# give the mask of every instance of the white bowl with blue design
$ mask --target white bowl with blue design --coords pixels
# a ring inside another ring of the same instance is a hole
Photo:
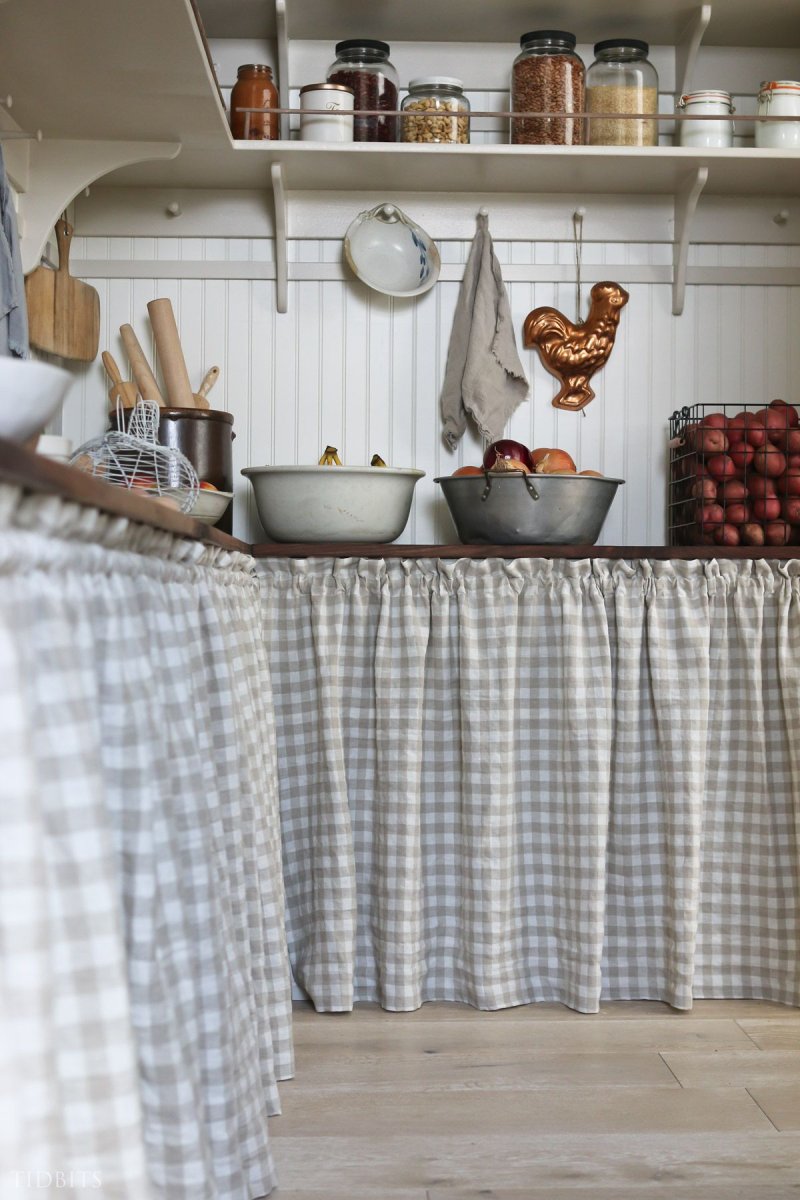
[[[424,293],[434,286],[439,276],[441,264],[437,247],[428,234],[396,206],[388,203],[383,203],[358,215],[348,228],[344,241],[344,252],[347,263],[356,276],[369,287],[384,294],[397,297],[413,297]]]

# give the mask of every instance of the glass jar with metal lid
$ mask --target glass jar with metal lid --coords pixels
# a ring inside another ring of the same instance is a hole
[[[755,147],[787,150],[800,148],[800,81],[779,80],[762,82],[759,90],[757,116],[796,118],[783,121],[774,120],[755,123]]]
[[[513,144],[581,144],[583,139],[582,119],[568,115],[583,112],[585,68],[582,61],[575,51],[576,39],[572,33],[554,30],[541,30],[524,34],[520,39],[521,50],[514,62],[512,70],[511,93],[512,111],[551,115],[511,118],[510,139]]]
[[[730,118],[734,110],[730,93],[716,90],[701,90],[681,96],[677,106],[684,114],[683,119],[677,122],[677,141],[680,146],[699,148],[727,148],[733,146],[734,124]],[[721,118],[717,120],[695,120],[694,117],[713,117]]]
[[[658,144],[658,121],[639,120],[625,114],[658,113],[658,77],[655,69],[648,59],[649,43],[636,39],[614,38],[596,43],[594,47],[595,59],[586,73],[586,97],[587,113],[608,114],[587,119],[587,143],[593,145],[653,146]]]
[[[401,119],[401,138],[402,142],[467,144],[470,140],[469,118],[470,104],[464,95],[462,81],[453,77],[432,76],[409,81],[409,93],[403,100],[401,107],[404,115]]]
[[[390,46],[385,42],[373,39],[355,38],[337,43],[335,50],[337,58],[327,72],[327,81],[344,85],[353,89],[355,110],[378,110],[389,113],[397,112],[399,75],[389,60]],[[388,142],[397,140],[397,116],[360,116],[356,115],[354,121],[353,140],[357,142],[371,141]]]
[[[234,139],[255,140],[277,140],[279,136],[278,112],[249,111],[269,108],[277,109],[279,105],[278,92],[274,82],[271,68],[265,64],[245,64],[238,67],[237,80],[231,92],[230,103],[230,120],[231,132]]]

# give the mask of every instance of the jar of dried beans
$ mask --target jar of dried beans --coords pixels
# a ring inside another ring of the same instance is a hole
[[[511,118],[511,142],[517,144],[558,144],[577,145],[582,143],[582,118],[568,115],[583,112],[585,66],[575,51],[576,39],[573,34],[561,31],[544,30],[527,33],[520,38],[521,51],[513,63],[511,93],[512,111],[554,115],[546,115]]]
[[[658,113],[658,79],[656,70],[647,58],[649,48],[646,42],[636,39],[615,38],[596,43],[594,47],[595,59],[586,74],[586,112],[604,114],[587,120],[587,144],[594,145],[652,146],[658,145],[658,121],[639,120],[631,114]]]
[[[463,84],[461,80],[443,76],[410,80],[408,94],[402,102],[401,139],[405,142],[434,143],[455,143],[466,144],[470,142],[469,119],[470,104],[463,93]]]
[[[352,139],[357,142],[371,141],[388,142],[397,141],[397,116],[358,116],[358,110],[378,110],[392,113],[398,109],[398,74],[389,60],[390,46],[382,41],[358,38],[341,41],[335,47],[337,59],[327,72],[327,82],[340,84],[353,89],[355,114]]]

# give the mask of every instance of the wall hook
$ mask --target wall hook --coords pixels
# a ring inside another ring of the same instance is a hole
[[[781,226],[787,224],[790,214],[788,209],[782,209],[774,215],[772,219],[775,224]]]
[[[169,217],[179,217],[182,213],[182,207],[177,201],[173,201],[166,206],[166,212]]]

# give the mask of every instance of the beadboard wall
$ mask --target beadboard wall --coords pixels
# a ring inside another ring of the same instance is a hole
[[[77,237],[71,261],[116,260],[121,263],[208,262],[210,278],[149,277],[86,278],[101,293],[101,344],[124,363],[118,326],[130,321],[148,353],[154,355],[145,303],[158,295],[172,299],[194,387],[212,364],[222,369],[211,403],[234,413],[235,533],[247,540],[264,540],[241,468],[250,464],[316,462],[326,443],[337,445],[345,463],[364,464],[377,451],[390,464],[425,469],[402,543],[451,542],[457,540],[434,477],[481,458],[480,439],[469,433],[454,454],[441,441],[438,399],[459,283],[449,278],[415,301],[392,301],[347,278],[290,281],[288,314],[276,314],[273,280],[241,277],[241,264],[272,261],[270,239]],[[619,265],[669,267],[669,245],[594,243],[584,247],[584,310],[589,286],[613,263],[617,279],[631,291],[611,360],[595,380],[596,398],[582,415],[557,411],[550,405],[557,386],[533,352],[520,351],[532,389],[505,432],[531,446],[559,446],[571,453],[580,466],[625,479],[599,540],[615,545],[664,543],[667,418],[676,407],[697,402],[761,403],[778,396],[800,402],[800,288],[787,286],[689,285],[682,317],[672,317],[669,284],[629,282]],[[556,281],[575,260],[572,243],[496,241],[500,264],[514,267],[508,289],[518,339],[527,312],[549,303],[575,316],[575,284]],[[107,382],[99,360],[87,366],[71,365],[74,383],[63,411],[62,432],[77,444],[102,432],[105,423]],[[705,245],[693,248],[690,264],[705,267],[800,267],[800,247]],[[341,241],[290,241],[290,260],[307,264],[339,263]],[[470,242],[443,241],[439,246],[445,265],[465,262]]]

